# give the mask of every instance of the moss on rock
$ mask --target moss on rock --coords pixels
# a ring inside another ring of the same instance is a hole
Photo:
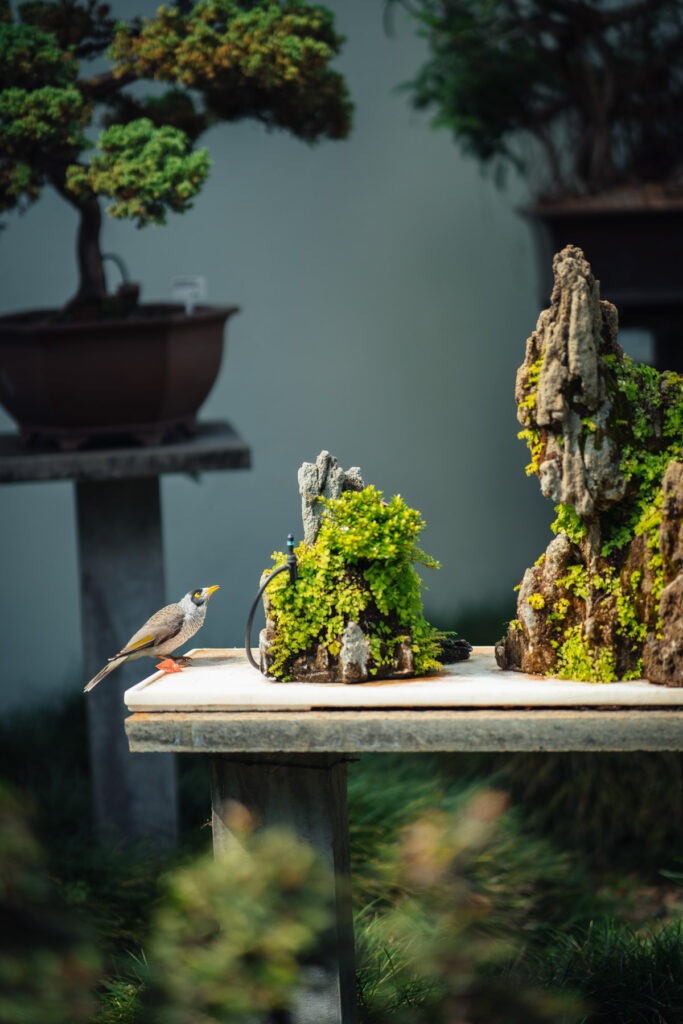
[[[554,258],[555,283],[550,308],[542,313],[517,376],[516,394],[518,414],[532,456],[528,470],[538,476],[543,494],[555,502],[554,538],[543,557],[526,572],[519,590],[517,618],[495,649],[501,667],[569,678],[606,682],[642,676],[671,685],[683,685],[683,557],[683,377],[636,363],[623,353],[617,341],[616,307],[599,299],[599,287],[581,250],[570,245]]]
[[[264,594],[267,622],[261,644],[262,660],[269,674],[281,679],[358,682],[368,679],[421,674],[440,668],[440,633],[424,619],[421,595],[422,585],[414,563],[437,569],[439,564],[416,546],[425,521],[397,495],[387,502],[380,491],[369,485],[360,490],[344,490],[337,499],[318,498],[324,508],[317,535],[311,543],[302,542],[297,548],[298,580],[292,587],[285,572],[274,579]],[[285,563],[286,555],[278,551],[272,556],[275,569]]]

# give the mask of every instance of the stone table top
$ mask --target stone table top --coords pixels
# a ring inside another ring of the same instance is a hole
[[[250,468],[250,448],[229,423],[222,421],[209,421],[198,425],[197,435],[145,446],[118,443],[108,446],[88,448],[74,452],[57,450],[49,446],[26,445],[17,434],[0,434],[0,483],[27,482],[43,482],[56,480],[99,481],[156,476],[169,473],[184,473],[195,474],[207,471]]]
[[[124,701],[132,714],[125,723],[131,749],[221,752],[305,751],[548,750],[592,750],[683,749],[683,689],[656,686],[644,680],[604,684],[569,681],[502,671],[496,666],[492,647],[475,647],[469,660],[446,667],[429,677],[351,684],[282,683],[266,679],[249,664],[242,649],[201,649],[191,652],[193,664],[177,673],[156,672],[125,692]]]
[[[124,698],[130,711],[210,711],[324,709],[511,707],[575,707],[604,706],[683,707],[683,689],[653,685],[644,680],[604,684],[569,681],[501,670],[496,665],[492,647],[475,647],[469,660],[444,667],[439,673],[423,677],[352,684],[298,682],[284,683],[266,678],[249,664],[243,649],[198,649],[190,652],[193,664],[179,672],[157,671],[126,692]]]

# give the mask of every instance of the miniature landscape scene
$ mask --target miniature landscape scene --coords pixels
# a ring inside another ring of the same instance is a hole
[[[13,376],[0,344],[0,398],[10,412],[2,529],[4,662],[0,723],[0,1024],[683,1024],[683,374],[683,295],[677,212],[683,216],[683,0],[329,0],[170,0],[0,0],[0,211],[18,219],[0,238],[9,257],[0,330],[27,371]],[[193,330],[183,357],[145,361],[124,328],[165,317],[195,326],[210,311],[167,291],[175,280],[209,281],[222,319],[240,309],[225,375],[221,319],[206,386],[191,388],[204,344]],[[551,298],[527,344],[513,399],[517,351],[541,310],[527,222],[561,210]],[[167,361],[191,410],[142,422],[127,392],[114,396],[114,368],[152,410],[148,385],[167,385]],[[631,220],[642,197],[657,223],[657,259],[615,228],[617,208]],[[127,714],[125,687],[176,690],[187,703]],[[648,358],[630,359],[620,326],[647,306]],[[244,621],[260,570],[265,621],[255,665]],[[606,270],[631,270],[639,256],[665,310],[628,277],[616,302]],[[610,243],[601,253],[577,233],[572,211],[593,206]],[[297,517],[294,473],[282,469],[321,452],[298,470],[303,528],[286,552],[269,553]],[[202,428],[227,426],[236,446],[229,466],[212,453]],[[55,423],[47,387],[70,419],[82,398],[102,422]],[[26,332],[47,315],[50,333],[38,341],[55,362],[38,369]],[[9,407],[32,383],[41,420],[23,422]],[[485,704],[479,669],[495,650],[496,706]],[[221,673],[231,660],[243,674],[245,698],[236,699]],[[59,335],[86,338],[71,369]],[[153,679],[136,654],[164,656]],[[11,475],[40,456],[43,476]],[[463,152],[431,142],[445,127]],[[187,466],[176,451],[189,443],[200,454]],[[544,692],[537,707],[524,700],[527,684]],[[201,657],[184,659],[201,626]],[[495,192],[506,168],[510,203]],[[155,718],[171,739],[155,747]]]
[[[444,660],[454,661],[468,658],[470,644],[431,626],[424,617],[421,594],[422,584],[414,563],[436,570],[438,563],[419,549],[416,542],[425,524],[419,512],[408,507],[399,495],[386,502],[380,490],[364,484],[357,466],[345,472],[331,453],[323,450],[314,463],[303,463],[298,475],[305,540],[297,549],[298,577],[294,587],[283,574],[264,593],[266,624],[260,639],[261,666],[268,674],[282,680],[358,683],[373,679],[408,677],[436,671]],[[276,566],[282,566],[287,558],[283,553],[273,555]]]
[[[683,377],[639,363],[624,355],[617,338],[618,310],[600,297],[600,288],[581,249],[568,247],[554,257],[555,283],[549,308],[543,312],[527,344],[525,360],[518,373],[515,394],[522,433],[532,457],[526,471],[539,477],[542,493],[555,504],[554,539],[526,573],[519,589],[517,616],[496,648],[499,666],[578,680],[610,681],[643,677],[668,686],[683,686]]]

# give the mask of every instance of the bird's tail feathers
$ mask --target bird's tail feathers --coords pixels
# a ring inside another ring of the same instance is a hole
[[[84,692],[88,692],[94,688],[94,687],[120,664],[124,662],[127,659],[124,657],[116,657],[109,659],[108,663],[90,680],[84,688]]]

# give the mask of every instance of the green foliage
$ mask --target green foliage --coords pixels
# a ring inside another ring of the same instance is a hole
[[[612,682],[618,679],[640,678],[642,671],[642,659],[637,659],[633,669],[618,672],[613,649],[606,637],[598,633],[598,639],[591,640],[586,634],[583,623],[589,603],[613,605],[616,613],[616,634],[631,641],[633,651],[641,650],[648,631],[648,624],[643,621],[639,599],[642,574],[637,569],[628,576],[620,576],[609,562],[601,562],[588,568],[582,562],[568,566],[564,576],[557,580],[557,588],[549,607],[548,619],[555,629],[555,637],[551,642],[557,653],[556,673],[559,678],[599,682]],[[528,600],[531,607],[540,608],[533,600],[533,593]]]
[[[434,809],[406,825],[390,848],[388,876],[393,884],[386,902],[369,904],[359,919],[362,926],[359,947],[362,1019],[370,1024],[413,1022],[427,1024],[455,1019],[516,1022],[555,1021],[562,1010],[574,1021],[577,1007],[569,992],[564,998],[531,985],[521,988],[500,969],[521,953],[525,925],[541,908],[530,909],[547,880],[544,861],[535,859],[529,846],[522,857],[516,856],[515,845],[505,842],[507,798],[501,793],[481,788],[460,797],[456,814]],[[510,896],[512,904],[502,904]]]
[[[204,0],[161,7],[154,17],[115,24],[107,6],[94,0],[32,0],[18,6],[15,16],[7,3],[0,19],[0,211],[24,206],[38,197],[43,186],[51,186],[80,213],[81,244],[78,249],[80,278],[76,302],[102,299],[103,279],[98,237],[100,217],[96,199],[100,196],[114,199],[108,210],[113,216],[132,218],[138,226],[164,223],[167,212],[185,213],[208,175],[209,161],[205,151],[191,152],[196,139],[215,124],[249,117],[313,143],[321,138],[345,139],[351,128],[352,107],[343,77],[330,67],[345,40],[335,33],[333,16],[326,8],[300,0]],[[137,85],[144,81],[155,83],[154,95],[147,98]],[[100,128],[99,137],[90,140],[85,133],[91,124]],[[111,70],[101,70],[105,57],[111,61]]]
[[[55,4],[33,3],[20,7],[18,21],[0,22],[0,85],[5,93],[0,114],[0,135],[4,160],[17,176],[19,163],[32,170],[40,182],[52,184],[78,204],[88,192],[115,197],[113,215],[133,217],[138,224],[162,222],[161,207],[182,213],[208,173],[206,154],[190,156],[191,141],[181,128],[191,124],[192,139],[215,122],[252,116],[312,141],[324,135],[343,139],[350,129],[351,108],[342,77],[328,68],[344,41],[334,33],[332,16],[325,8],[299,3],[281,5],[273,0],[260,0],[245,7],[230,0],[203,0],[187,9],[162,7],[154,18],[114,26],[88,2],[61,0]],[[94,115],[94,98],[109,111],[109,127],[99,139],[100,152],[88,166],[77,159],[89,146],[80,130]],[[108,42],[113,74],[94,78],[79,76],[80,60],[98,57]],[[144,98],[127,93],[132,80],[163,80],[173,86],[164,97]],[[0,196],[8,209],[13,195]]]
[[[88,1021],[95,1005],[93,990],[100,964],[97,954],[87,943],[83,934],[68,918],[65,907],[61,905],[42,859],[39,847],[28,824],[24,804],[4,783],[0,783],[0,919],[3,925],[0,940],[0,1019],[5,1024],[27,1024],[36,1020],[44,1024],[72,1024]]]
[[[607,920],[597,922],[585,930],[557,938],[542,956],[538,956],[526,975],[529,980],[540,977],[547,984],[562,989],[567,988],[580,993],[590,1010],[584,1019],[586,1023],[630,1024],[635,1021],[645,1024],[677,1024],[683,1018],[683,959],[680,954],[683,935],[680,922],[662,928],[641,933],[626,925]]]
[[[236,838],[217,860],[211,853],[166,876],[164,901],[153,916],[148,956],[148,983],[144,995],[145,1021],[169,1024],[251,1021],[289,1009],[305,974],[304,964],[322,953],[333,921],[332,884],[329,874],[311,848],[285,830],[272,829]]]
[[[532,753],[498,758],[493,763],[491,783],[508,791],[532,833],[552,842],[556,848],[566,851],[574,867],[579,863],[595,872],[594,891],[615,876],[620,880],[616,901],[612,903],[611,914],[625,915],[626,904],[624,890],[630,888],[628,878],[636,872],[642,885],[656,885],[660,870],[680,865],[680,851],[683,838],[683,760],[678,752],[581,753]],[[605,903],[591,908],[583,923],[606,911]]]
[[[9,19],[0,21],[0,86],[2,90],[14,88],[27,92],[48,87],[65,88],[73,84],[78,72],[78,65],[69,52],[65,54],[54,34],[25,23],[15,24]]]
[[[191,152],[189,139],[183,132],[166,124],[156,129],[151,120],[143,118],[123,126],[114,124],[104,132],[100,139],[101,154],[95,156],[87,168],[73,166],[67,174],[67,187],[76,195],[89,193],[112,197],[115,201],[107,209],[114,217],[135,219],[139,227],[149,223],[164,224],[167,209],[182,213],[191,206],[191,200],[199,191],[209,172],[210,162],[205,150]]]
[[[143,983],[141,979],[134,980],[130,977],[119,977],[112,979],[105,979],[101,986],[102,996],[100,1008],[89,1024],[134,1024],[143,1020],[141,996],[143,988]]]
[[[440,1024],[465,1019],[487,1024],[542,1020],[570,1024],[580,1009],[572,992],[581,994],[585,1023],[640,1021],[679,1024],[683,935],[653,918],[667,908],[672,885],[662,888],[658,867],[679,865],[683,816],[683,763],[679,754],[623,755],[368,755],[349,767],[349,801],[362,1024]],[[311,961],[311,950],[325,950],[327,906],[325,873],[306,848],[281,833],[241,837],[226,863],[194,858],[195,841],[164,867],[147,851],[99,845],[89,831],[85,732],[81,700],[5,718],[0,727],[0,775],[19,780],[35,799],[46,855],[42,857],[24,816],[27,799],[0,795],[0,908],[7,893],[18,893],[35,920],[54,922],[61,894],[69,899],[67,934],[79,934],[77,919],[90,918],[94,929],[85,965],[96,964],[93,947],[103,948],[98,975],[81,973],[80,946],[59,946],[64,970],[51,975],[50,959],[35,933],[24,950],[30,987],[22,995],[22,1017],[2,1016],[10,1024],[156,1024],[267,1019],[263,1004],[286,1006]],[[192,822],[206,819],[209,784],[202,757],[178,759],[183,786],[199,803]],[[605,909],[623,915],[631,902],[638,914],[639,932],[622,923],[604,922]],[[112,958],[113,932],[128,921],[114,944],[138,953]],[[98,1010],[87,994],[96,976],[101,1003]],[[618,876],[604,893],[614,870],[639,869],[639,876]],[[578,864],[591,857],[597,874],[590,876]],[[257,1001],[241,1018],[237,1010],[254,997]],[[4,930],[16,952],[17,930]],[[499,795],[502,788],[513,794],[514,806]],[[99,881],[93,884],[95,861],[101,861]],[[0,1000],[14,991],[2,983]]]
[[[425,524],[417,511],[410,509],[398,495],[384,503],[382,493],[371,486],[361,491],[345,491],[339,499],[327,501],[318,537],[313,545],[301,544],[297,550],[298,576],[296,586],[291,586],[285,573],[278,576],[268,588],[269,614],[276,628],[268,654],[273,659],[270,670],[277,678],[289,679],[293,659],[322,643],[334,659],[340,652],[343,631],[351,620],[359,624],[370,637],[373,675],[392,663],[397,644],[409,639],[418,675],[438,667],[438,632],[423,619],[420,578],[413,566],[414,560],[433,568],[438,564],[418,549],[415,542]],[[285,554],[277,553],[273,556],[276,567],[285,563]]]
[[[322,6],[290,2],[283,5],[267,0],[247,5],[229,0],[201,0],[188,10],[177,7],[162,7],[154,19],[146,19],[141,28],[119,25],[111,50],[118,74],[175,83],[202,93],[211,116],[227,120],[251,115],[273,126],[285,128],[310,142],[322,134],[343,139],[349,132],[350,108],[342,77],[328,68],[343,41],[335,32],[332,14]]]
[[[520,420],[524,425],[524,429],[518,433],[518,439],[526,441],[531,457],[531,461],[525,468],[526,475],[530,475],[538,473],[545,446],[545,442],[541,432],[536,426],[534,417],[537,399],[537,391],[544,360],[544,354],[542,351],[529,368],[524,381],[524,394],[519,398],[518,407]]]
[[[527,443],[531,457],[531,462],[524,468],[527,476],[537,474],[540,468],[541,457],[545,447],[540,431],[530,427],[528,427],[518,432],[517,436],[519,440],[523,440]]]
[[[415,78],[406,85],[416,108],[433,111],[433,125],[450,130],[462,149],[483,163],[501,169],[511,165],[530,174],[534,186],[544,195],[593,194],[625,183],[675,180],[681,157],[681,105],[683,86],[675,64],[683,36],[683,16],[677,0],[646,4],[616,4],[606,0],[568,0],[561,4],[544,0],[424,0],[392,0],[405,6],[427,43],[429,56]]]
[[[336,501],[327,503],[325,516],[321,525],[319,536],[322,546],[339,553],[353,565],[363,561],[421,561],[435,569],[439,565],[416,549],[416,540],[425,525],[419,512],[408,507],[399,496],[394,496],[389,503],[383,501],[382,493],[370,486],[361,491],[347,491]]]
[[[586,525],[573,507],[566,504],[558,504],[555,508],[556,518],[551,525],[552,531],[556,534],[561,532],[566,534],[573,543],[577,544],[582,540],[586,533]]]
[[[581,625],[571,627],[565,632],[563,640],[557,650],[557,676],[562,679],[570,679],[582,681],[607,682],[615,682],[618,678],[615,668],[613,651],[606,647],[596,647],[588,642]]]
[[[593,508],[585,519],[572,504],[557,504],[552,531],[566,536],[574,547],[571,564],[552,594],[544,590],[541,574],[537,574],[537,592],[526,598],[530,607],[540,614],[546,642],[556,651],[555,669],[560,678],[606,682],[640,677],[643,667],[643,648],[649,635],[660,636],[659,600],[664,586],[665,572],[659,537],[663,511],[662,481],[671,462],[683,459],[683,377],[634,362],[630,357],[610,353],[601,357],[604,385],[610,400],[608,422],[603,428],[584,415],[580,445],[604,430],[614,442],[626,488],[623,498],[602,510]],[[518,403],[519,419],[526,426],[519,436],[528,442],[533,457],[526,471],[539,474],[548,441],[548,428],[540,429],[534,420],[541,358],[535,360],[524,377],[524,392]],[[637,537],[645,538],[646,560],[642,561],[642,549],[631,547]],[[646,595],[640,591],[646,573]],[[599,558],[592,549],[597,537]],[[593,624],[589,631],[584,626],[589,617]]]
[[[614,436],[621,440],[621,469],[627,481],[627,494],[624,501],[603,515],[601,524],[603,539],[601,554],[605,557],[628,546],[634,536],[655,525],[650,517],[657,506],[663,477],[670,462],[683,457],[683,379],[670,372],[661,373],[652,367],[636,363],[628,355],[618,360],[609,356],[605,360],[608,372],[608,388],[614,396],[614,410],[611,427]]]

